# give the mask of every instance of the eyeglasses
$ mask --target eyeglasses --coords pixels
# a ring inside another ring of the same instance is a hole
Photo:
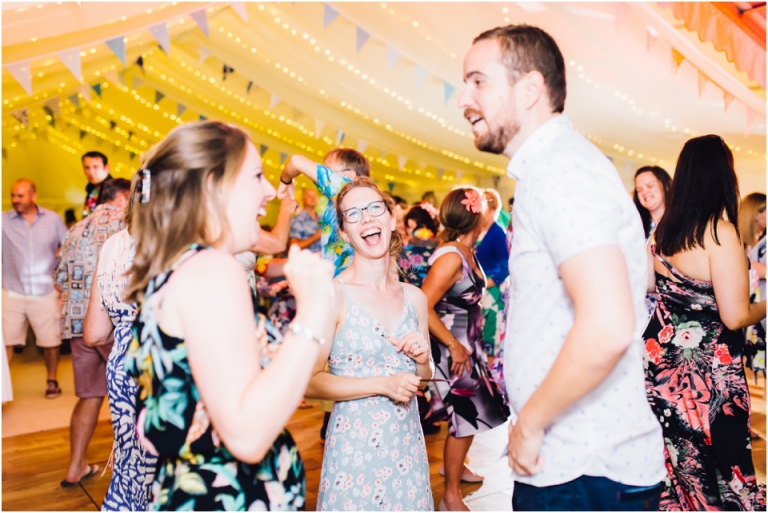
[[[367,211],[371,217],[378,217],[384,214],[387,210],[385,201],[380,200],[369,203],[366,207],[361,208],[353,207],[342,212],[342,216],[345,222],[352,224],[362,221],[363,211]]]

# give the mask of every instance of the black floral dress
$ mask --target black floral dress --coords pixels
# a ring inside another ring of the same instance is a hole
[[[677,511],[721,509],[730,510],[766,510],[765,495],[759,490],[751,457],[750,420],[750,400],[742,359],[744,340],[743,332],[729,330],[720,319],[712,285],[686,276],[657,254],[653,245],[652,252],[671,272],[674,280],[656,273],[657,305],[644,334],[645,344],[646,388],[649,402],[662,426],[665,443],[665,457],[668,474],[660,505],[660,510]]]
[[[166,335],[157,325],[155,313],[158,301],[156,294],[167,282],[174,270],[190,257],[206,247],[194,244],[179,260],[171,270],[158,276],[150,282],[134,323],[132,340],[125,357],[126,372],[139,382],[136,405],[138,436],[145,448],[158,457],[156,476],[152,491],[154,497],[150,508],[156,510],[294,510],[303,509],[305,496],[305,473],[296,445],[287,431],[281,432],[260,464],[249,464],[238,461],[221,442],[203,404],[191,373],[184,340]],[[270,342],[277,342],[281,336],[271,325],[268,331]],[[257,303],[252,293],[255,317]],[[260,364],[269,364],[265,354]]]
[[[454,252],[460,255],[463,263],[462,276],[448,291],[435,308],[445,326],[470,353],[469,359],[472,365],[471,373],[463,372],[460,378],[450,372],[451,358],[447,347],[431,336],[431,346],[435,367],[434,378],[448,380],[447,382],[430,382],[429,387],[432,393],[431,410],[425,421],[432,422],[448,420],[450,434],[458,438],[475,435],[503,424],[509,416],[509,409],[505,404],[499,388],[490,374],[483,342],[481,300],[485,284],[484,276],[476,274],[459,250],[451,246],[445,246],[436,250],[430,259],[430,265],[445,253]]]

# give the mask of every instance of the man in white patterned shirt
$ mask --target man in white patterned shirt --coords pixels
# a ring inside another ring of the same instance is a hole
[[[464,79],[467,86],[458,103],[472,127],[477,149],[509,157],[508,175],[517,180],[513,215],[514,237],[510,259],[511,290],[505,346],[504,375],[512,416],[509,433],[508,454],[515,481],[513,510],[656,510],[665,473],[662,433],[645,397],[642,331],[647,319],[644,306],[647,266],[641,221],[614,167],[600,151],[576,132],[563,112],[566,92],[564,60],[553,38],[537,27],[521,25],[496,28],[477,36],[464,61]]]
[[[25,344],[28,325],[31,325],[38,346],[42,348],[47,370],[46,398],[56,398],[62,393],[56,378],[61,341],[59,334],[59,296],[53,285],[53,272],[56,265],[57,251],[67,232],[65,224],[57,213],[36,205],[37,194],[35,184],[28,179],[20,179],[14,183],[11,189],[12,210],[3,213],[2,226],[2,329],[9,363],[13,355],[13,346]]]

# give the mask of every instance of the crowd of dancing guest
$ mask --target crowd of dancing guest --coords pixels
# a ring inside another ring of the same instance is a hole
[[[77,395],[90,406],[108,395],[114,435],[113,471],[103,510],[296,510],[306,508],[306,475],[297,446],[285,427],[305,396],[328,406],[321,437],[325,440],[317,503],[318,510],[468,510],[460,483],[484,481],[466,462],[475,435],[509,423],[505,451],[514,483],[514,510],[610,510],[765,509],[751,457],[750,404],[744,361],[756,372],[765,370],[765,194],[750,194],[740,201],[732,153],[719,135],[698,137],[685,142],[672,178],[660,167],[641,167],[634,176],[634,206],[612,163],[573,128],[565,112],[565,62],[552,36],[535,27],[517,24],[484,32],[474,41],[463,63],[466,88],[459,99],[479,150],[509,157],[508,174],[517,180],[514,210],[503,212],[499,192],[461,184],[440,198],[431,190],[413,205],[382,191],[370,178],[369,158],[349,148],[333,148],[320,163],[298,154],[286,160],[277,191],[265,178],[259,154],[245,130],[212,120],[181,124],[145,154],[131,184],[110,177],[106,156],[91,151],[82,158],[88,184],[84,218],[66,233],[56,214],[37,207],[34,184],[21,179],[12,187],[13,212],[3,215],[3,331],[6,345],[20,345],[28,318],[46,352],[49,398],[59,395],[55,361],[61,337],[72,339],[78,362],[96,370],[75,373]],[[73,412],[71,463],[62,487],[74,486],[98,471],[84,460],[96,417]],[[424,433],[447,423],[442,460],[430,461]],[[273,231],[258,225],[270,200],[282,201]],[[444,477],[443,496],[433,497],[429,463]],[[301,191],[302,210],[298,212],[294,180],[302,174],[316,184]],[[50,310],[54,278],[63,291],[65,310]],[[266,316],[259,312],[258,292],[274,298]],[[33,281],[23,271],[25,258],[40,264]],[[50,318],[64,315],[63,332],[53,337]],[[33,240],[40,255],[25,254],[24,240]],[[60,245],[62,260],[56,274],[54,252]],[[318,193],[328,202],[318,213]]]

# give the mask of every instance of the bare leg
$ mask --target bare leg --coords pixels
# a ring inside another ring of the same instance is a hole
[[[8,363],[10,364],[10,362],[14,353],[14,346],[6,346],[5,349],[6,350]]]
[[[86,459],[86,452],[97,422],[99,413],[104,397],[81,398],[76,405],[71,418],[70,429],[70,447],[71,451],[70,464],[67,473],[66,480],[75,483],[88,473],[88,465]]]
[[[464,463],[465,459],[474,437],[470,436],[461,438],[457,438],[449,434],[446,440],[444,448],[445,482],[445,486],[444,503],[448,510],[453,511],[469,511],[469,509],[463,501],[460,485],[461,477],[464,467]]]
[[[48,348],[44,348],[44,358],[48,375],[47,380],[56,380],[57,371],[60,349],[57,345],[57,347]]]

